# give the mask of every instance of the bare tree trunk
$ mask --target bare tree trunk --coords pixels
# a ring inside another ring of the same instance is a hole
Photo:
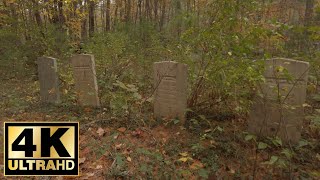
[[[175,14],[176,18],[177,17],[181,15],[181,3],[180,1],[176,1]],[[180,36],[182,29],[182,25],[180,19],[177,21],[177,24],[176,31],[179,36]]]
[[[122,23],[125,18],[124,15],[125,17],[125,7],[123,7],[123,3],[122,0],[120,0],[120,5],[119,3],[120,11],[119,18]]]
[[[63,0],[54,0],[53,3],[53,23],[61,25],[65,22],[65,20],[63,12]]]
[[[308,27],[312,25],[313,14],[314,4],[314,0],[306,0],[306,5],[305,14],[304,23],[305,27]],[[308,28],[305,28],[304,36],[306,37],[304,39],[301,44],[300,42],[299,44],[303,45],[301,46],[304,51],[309,50],[311,46],[311,42],[309,36],[310,38],[310,31],[309,33]]]
[[[59,21],[60,25],[63,25],[65,22],[65,18],[63,12],[63,0],[59,0],[58,5],[59,17]]]
[[[138,5],[139,17],[139,21],[141,24],[142,20],[142,0],[138,0]]]
[[[160,23],[160,31],[161,31],[164,25],[165,19],[166,5],[166,0],[162,0],[161,16]]]
[[[95,4],[93,0],[90,0],[89,3],[89,36],[92,37],[94,33],[95,29],[95,15],[94,17],[95,13],[94,15],[95,9]]]
[[[52,23],[56,24],[57,23],[59,22],[58,7],[57,3],[58,4],[57,0],[54,0],[53,3],[53,8],[52,6],[53,11],[52,15],[53,13]]]
[[[149,20],[151,19],[151,15],[150,4],[150,0],[145,0],[145,18]]]
[[[134,21],[135,25],[137,22],[139,9],[138,4],[138,3],[137,1],[136,10],[134,13],[135,13]]]
[[[116,4],[114,15],[114,28],[116,25],[117,18],[118,10],[118,2],[117,1],[115,2]]]
[[[313,15],[314,3],[315,5],[314,0],[306,0],[306,4],[305,15],[304,22],[305,26],[309,26],[312,23]]]
[[[87,17],[84,17],[82,24],[81,31],[81,37],[82,39],[87,38],[88,33],[87,30]],[[84,0],[84,4],[81,9],[81,13],[84,13],[86,10],[87,4],[87,0]],[[82,2],[81,3],[82,5]]]
[[[28,20],[25,10],[24,12],[25,7],[23,3],[18,5],[19,6],[18,8],[22,9],[21,13],[21,17],[23,22],[24,28],[23,27],[24,33],[24,38],[23,42],[25,42],[30,39],[30,37],[28,33],[29,23],[28,25]],[[12,17],[14,18],[18,18],[15,12],[16,6],[15,8],[14,4],[10,4],[10,9],[12,13]],[[13,28],[14,26],[16,30],[17,28],[17,24],[15,21],[13,24]]]
[[[110,0],[107,0],[106,9],[106,31],[110,31],[111,30],[111,26],[110,13]]]
[[[74,1],[73,4],[73,6],[72,17],[76,17],[77,14],[76,14],[78,3],[78,1]]]
[[[198,0],[197,7],[197,24],[199,28],[200,25],[200,1]],[[196,1],[195,0],[195,2],[196,2]]]
[[[33,0],[32,1],[32,2],[34,6],[34,14],[36,21],[37,24],[40,28],[42,26],[42,22],[40,13],[39,9],[39,5],[37,1]]]
[[[105,0],[102,0],[102,3],[100,7],[100,12],[101,26],[103,31],[106,31],[106,22],[105,18],[106,12],[105,14],[106,8],[106,4]]]
[[[187,13],[190,13],[191,11],[191,0],[187,0],[186,7]]]
[[[158,4],[159,4],[158,0],[155,0],[154,3],[154,18],[156,28],[159,22],[158,19]]]
[[[125,16],[126,22],[128,22],[130,21],[131,9],[131,0],[127,0],[126,3],[126,18]]]

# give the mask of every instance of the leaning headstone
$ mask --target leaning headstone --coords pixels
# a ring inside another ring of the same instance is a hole
[[[75,86],[78,97],[78,101],[80,105],[84,106],[88,106],[99,107],[100,105],[99,99],[98,96],[98,87],[96,77],[96,75],[94,57],[93,55],[86,54],[82,54],[80,55],[76,55],[71,58],[71,63],[73,67],[73,70],[75,82]]]
[[[255,100],[250,113],[249,122],[249,131],[262,136],[277,136],[285,142],[297,143],[300,138],[304,111],[303,106],[305,102],[307,81],[309,66],[308,62],[299,61],[281,58],[275,58],[277,59],[266,60],[264,76],[266,79],[264,83],[260,85],[258,95]]]
[[[187,70],[187,65],[179,63],[172,61],[164,61],[162,62],[158,62],[154,63],[154,86],[155,90],[154,99],[154,115],[156,119],[171,119],[175,118],[179,119],[182,124],[185,120],[185,116],[187,105],[187,75],[188,77]]]
[[[59,82],[58,78],[57,69],[57,64],[56,59],[49,57],[41,57],[37,59],[38,70],[38,74],[40,85],[40,90],[41,102],[46,103],[51,103],[56,104],[60,102]]]

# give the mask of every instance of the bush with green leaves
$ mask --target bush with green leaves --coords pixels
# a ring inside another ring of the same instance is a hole
[[[242,114],[247,112],[255,85],[255,83],[262,80],[261,72],[263,61],[256,61],[265,57],[260,53],[259,48],[261,37],[267,34],[265,30],[250,18],[250,13],[254,12],[254,7],[259,6],[253,1],[233,1],[226,3],[223,1],[210,1],[208,8],[207,26],[203,27],[191,27],[183,33],[181,41],[177,48],[175,60],[176,59],[189,65],[189,76],[191,87],[191,92],[188,104],[191,109],[199,113],[221,113],[225,112],[229,113]],[[213,11],[208,11],[213,8],[217,10]]]

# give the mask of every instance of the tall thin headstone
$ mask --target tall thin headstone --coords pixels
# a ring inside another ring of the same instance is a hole
[[[266,80],[260,87],[259,94],[255,100],[250,113],[249,122],[249,131],[264,136],[279,136],[283,141],[288,142],[297,143],[300,138],[304,111],[303,107],[306,97],[306,90],[309,66],[309,62],[298,61],[290,59],[276,58],[277,59],[266,60],[264,76]]]
[[[76,55],[71,58],[71,63],[73,67],[74,76],[75,82],[75,87],[77,92],[79,104],[83,106],[89,106],[98,107],[101,105],[100,104],[98,96],[98,87],[96,77],[96,75],[94,57],[93,55],[86,54],[82,54],[80,55]]]
[[[187,75],[188,68],[187,70],[187,65],[179,63],[172,61],[164,61],[162,62],[158,62],[154,63],[154,85],[155,89],[154,102],[154,115],[156,119],[169,118],[178,118],[183,124],[185,120],[185,116],[187,105],[187,79],[188,73]]]
[[[37,59],[38,70],[38,74],[40,85],[40,90],[41,102],[46,103],[51,103],[55,104],[60,103],[59,81],[58,79],[57,68],[57,64],[56,59],[49,57],[41,57]]]

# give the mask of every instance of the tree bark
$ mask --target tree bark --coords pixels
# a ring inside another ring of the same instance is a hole
[[[114,28],[116,25],[117,18],[118,10],[118,3],[119,2],[115,1],[116,5],[115,3],[116,8],[115,6],[114,19]]]
[[[81,30],[81,38],[83,39],[87,38],[87,33],[88,35],[87,28],[87,17],[84,17],[83,20]],[[85,13],[87,4],[87,0],[84,0],[84,4],[81,8],[81,13]],[[82,4],[82,2],[79,3]]]
[[[181,15],[181,2],[179,1],[176,2],[175,12],[175,16],[178,17]],[[182,24],[180,20],[180,17],[177,22],[177,24],[176,31],[179,36],[180,36],[182,29]]]
[[[129,22],[130,20],[131,15],[130,17],[131,14],[131,0],[126,0],[126,18],[125,16],[126,22]]]
[[[92,37],[94,33],[95,29],[95,15],[94,17],[95,13],[94,15],[95,11],[95,5],[94,0],[90,0],[89,3],[89,36]]]
[[[307,26],[311,25],[313,17],[314,1],[315,0],[306,0],[306,7],[305,12],[304,25]]]
[[[53,3],[53,8],[52,6],[53,11],[52,15],[53,13],[52,23],[56,24],[57,23],[59,22],[58,8],[58,4],[57,0],[54,0]]]
[[[111,30],[111,26],[110,13],[110,0],[107,0],[106,5],[106,31],[110,31]]]
[[[162,30],[164,25],[165,19],[166,5],[166,0],[162,0],[161,16],[160,23],[160,32]]]
[[[151,16],[150,4],[150,0],[145,0],[145,18],[148,20],[150,20]]]
[[[37,24],[40,28],[42,26],[42,22],[40,13],[39,9],[39,5],[38,2],[37,2],[34,0],[32,0],[32,2],[34,6],[34,14],[36,21]]]
[[[63,11],[63,0],[59,0],[58,5],[59,17],[59,21],[60,25],[63,25],[65,23],[65,19]]]
[[[154,17],[155,25],[157,26],[159,22],[158,19],[158,4],[159,4],[158,0],[155,0],[154,3]]]
[[[142,0],[138,0],[138,10],[139,14],[138,12],[139,16],[139,21],[141,24],[142,20]]]

